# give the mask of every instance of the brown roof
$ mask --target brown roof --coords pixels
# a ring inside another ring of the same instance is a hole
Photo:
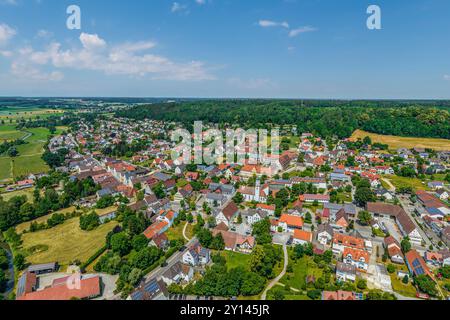
[[[371,202],[367,203],[367,211],[371,212],[372,213],[382,214],[386,215],[397,216],[400,210],[404,210],[399,206],[393,205],[385,203],[379,202]]]
[[[223,210],[222,212],[227,219],[230,220],[234,215],[235,214],[240,210],[234,202],[230,202]]]

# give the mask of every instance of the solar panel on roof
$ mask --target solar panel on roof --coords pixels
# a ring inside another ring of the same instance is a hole
[[[415,267],[416,268],[421,266],[420,261],[417,259],[415,259],[412,264],[414,268]]]
[[[418,267],[416,270],[415,268],[416,274],[421,275],[425,273],[423,268],[422,267]]]

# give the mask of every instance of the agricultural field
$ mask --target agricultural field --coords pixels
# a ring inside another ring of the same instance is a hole
[[[0,120],[2,120],[7,124],[11,123],[15,123],[19,120],[22,119],[26,120],[30,119],[35,120],[40,119],[44,119],[56,115],[64,113],[64,110],[48,109],[44,109],[32,107],[2,107],[0,110]]]
[[[0,157],[0,181],[7,179],[9,179],[11,176],[11,161],[9,157]]]
[[[49,218],[56,213],[61,214],[71,213],[77,210],[73,206],[68,208],[60,210],[44,216],[37,218],[32,221],[22,223],[16,226],[16,232],[19,234],[23,233],[24,231],[29,229],[32,222],[35,222],[39,224],[42,223],[46,223]]]
[[[19,139],[25,136],[26,133],[23,132],[16,129],[14,125],[0,125],[0,143],[4,142],[2,141],[7,141]]]
[[[23,195],[27,196],[27,198],[29,202],[33,202],[33,198],[34,188],[28,188],[30,189],[21,190],[5,193],[0,194],[1,197],[6,201],[7,201],[12,198],[18,196],[23,196]]]
[[[44,151],[44,146],[51,132],[46,128],[30,128],[23,132],[16,131],[22,135],[19,138],[26,136],[25,142],[26,140],[27,144],[16,146],[20,156],[13,158],[5,156],[0,157],[0,181],[3,180],[17,177],[27,175],[31,173],[39,173],[46,172],[50,169],[41,158],[41,156]],[[7,132],[11,126],[5,125],[0,127],[0,138],[2,133],[3,132]],[[68,128],[66,127],[57,127],[56,135],[61,133]]]
[[[112,230],[118,223],[113,221],[103,225],[92,231],[82,231],[79,227],[79,218],[74,218],[64,222],[63,224],[47,230],[40,231],[33,233],[26,233],[21,236],[23,241],[22,250],[26,255],[26,261],[33,264],[46,263],[56,261],[64,268],[70,264],[74,260],[86,261],[90,257],[104,245],[106,234]]]
[[[428,148],[433,149],[439,151],[445,151],[450,150],[450,140],[445,139],[425,138],[405,137],[375,134],[363,131],[364,130],[356,130],[353,134],[350,139],[352,141],[356,141],[359,139],[363,139],[368,135],[372,140],[372,142],[380,143],[389,145],[390,149],[406,148],[410,149],[415,147],[422,148]]]

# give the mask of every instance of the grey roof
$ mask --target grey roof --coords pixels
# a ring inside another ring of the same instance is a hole
[[[39,271],[53,269],[54,271],[57,267],[57,263],[56,262],[52,262],[52,263],[41,264],[31,265],[28,267],[28,271],[31,272],[37,272]]]
[[[154,174],[151,176],[157,179],[165,182],[166,181],[171,179],[171,176],[167,174],[160,172],[158,172]]]
[[[336,269],[337,272],[341,272],[343,273],[356,275],[356,267],[350,264],[348,264],[341,262],[337,262]]]
[[[224,200],[224,196],[220,194],[212,193],[208,193],[206,196],[206,197],[208,200],[217,201],[222,201]]]
[[[101,197],[109,195],[113,193],[111,189],[107,188],[100,190],[97,192],[97,194],[100,198]]]

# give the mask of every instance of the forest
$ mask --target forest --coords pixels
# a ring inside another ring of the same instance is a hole
[[[399,136],[441,138],[450,139],[450,106],[448,101],[379,101],[297,100],[199,100],[168,103],[159,103],[137,106],[117,111],[115,116],[133,119],[148,119],[179,122],[191,131],[194,121],[201,121],[215,123],[222,127],[226,125],[239,126],[245,128],[270,128],[274,126],[296,126],[299,133],[306,132],[312,132],[323,137],[334,136],[341,138],[348,138],[357,128],[374,133]]]

